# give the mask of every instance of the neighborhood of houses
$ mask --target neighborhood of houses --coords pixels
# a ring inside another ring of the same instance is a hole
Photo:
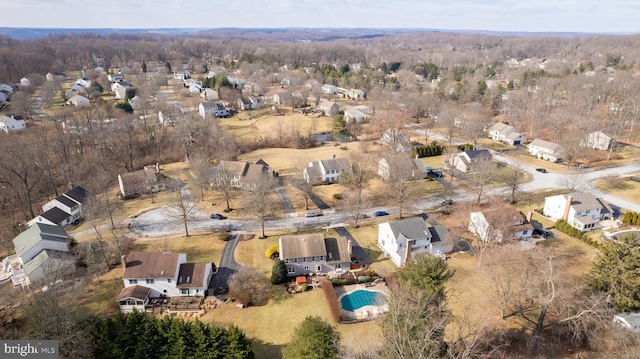
[[[25,230],[13,239],[16,254],[5,258],[0,266],[0,281],[11,281],[13,285],[25,288],[53,283],[73,274],[76,261],[71,250],[72,238],[65,229],[83,220],[83,207],[92,201],[92,194],[82,187],[76,186],[42,206],[42,213],[29,221]],[[122,314],[137,310],[157,313],[200,312],[203,300],[210,294],[210,283],[218,272],[214,263],[188,262],[186,253],[152,252],[131,252],[121,258],[123,288],[116,300]],[[279,257],[286,265],[289,277],[320,276],[340,277],[354,270],[354,242],[343,235],[328,239],[321,233],[282,235],[278,241]],[[446,259],[448,254],[458,250],[458,239],[443,225],[420,216],[378,223],[377,246],[395,266],[402,267],[423,252]],[[232,103],[222,100],[218,91],[203,86],[203,82],[193,79],[190,70],[175,71],[171,78],[183,82],[189,93],[196,94],[202,99],[198,106],[188,109],[205,119],[228,118],[238,111],[250,111],[271,106],[301,107],[312,99],[307,93],[281,91],[270,96],[262,96],[259,85],[228,76],[226,80],[243,93]],[[468,233],[483,243],[527,240],[536,235],[531,212],[524,214],[511,204],[468,213]],[[604,227],[601,222],[616,218],[615,210],[601,198],[594,197],[591,193],[575,191],[567,194],[552,195],[545,198],[542,214],[553,221],[561,219],[581,233]],[[419,159],[408,156],[415,146],[406,128],[386,128],[377,142],[391,150],[377,160],[377,174],[381,179],[392,180],[399,171],[411,173],[410,178],[417,181],[428,178],[431,170]],[[316,100],[315,110],[320,115],[332,117],[342,113],[347,123],[366,123],[372,115],[371,109],[362,103],[366,98],[366,92],[359,89],[347,89],[314,81],[303,84],[309,89],[330,97]],[[209,182],[212,187],[224,184],[241,189],[252,189],[263,178],[278,175],[263,159],[254,162],[221,160],[209,165]],[[505,122],[486,123],[486,137],[512,146],[526,147],[530,156],[552,162],[562,162],[566,157],[566,151],[561,145],[539,138],[530,141],[514,127]],[[120,198],[128,198],[170,189],[171,180],[162,173],[160,163],[117,175]],[[308,162],[303,171],[304,180],[315,185],[335,183],[353,169],[347,158],[334,155],[330,158]],[[443,165],[452,174],[472,174],[495,162],[492,152],[486,149],[473,149],[453,154]],[[129,102],[133,108],[141,108],[144,100],[137,96],[128,97],[135,88],[121,73],[109,73],[108,77],[115,99]],[[93,105],[87,93],[93,82],[84,76],[76,81],[66,95],[66,105],[84,107]],[[605,152],[616,144],[613,137],[601,131],[586,134],[579,146]],[[0,115],[0,128],[6,135],[26,129],[24,118],[16,115]],[[0,83],[0,104],[11,99],[11,94],[22,86],[31,86],[25,77],[16,87]],[[616,321],[638,331],[636,313],[616,315]],[[173,126],[177,122],[171,111],[159,111],[156,118],[164,126]],[[59,73],[47,73],[46,81],[67,80],[66,75]],[[280,83],[284,86],[293,84],[296,79],[284,77]],[[82,131],[73,125],[63,123],[65,131]],[[207,73],[207,79],[220,73]]]

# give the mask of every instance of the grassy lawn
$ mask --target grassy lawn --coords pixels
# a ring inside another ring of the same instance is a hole
[[[623,178],[619,183],[616,181],[613,182],[607,179],[601,179],[593,182],[593,186],[602,191],[607,193],[636,203],[640,203],[640,183],[633,181],[628,178]],[[630,176],[640,176],[640,173],[635,173]]]
[[[557,173],[569,173],[566,165],[539,159],[530,155],[527,149],[520,149],[509,151],[504,154],[510,157],[514,157],[519,160],[532,166],[537,167],[545,168],[549,171]]]

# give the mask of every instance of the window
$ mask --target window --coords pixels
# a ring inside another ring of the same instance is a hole
[[[309,270],[309,266],[307,265],[305,265],[304,268],[305,270]]]
[[[287,259],[289,258],[285,259],[285,263],[288,264],[289,263],[289,259]]]
[[[303,257],[302,260],[303,263],[307,261],[307,258],[305,257]]]
[[[138,284],[138,283],[137,279],[129,279],[129,284]]]
[[[319,273],[322,269],[322,266],[320,265],[317,266],[317,270]]]
[[[312,256],[311,259],[312,262],[315,262],[315,256]]]
[[[298,263],[298,258],[294,258],[293,262],[294,260],[294,263]]]
[[[291,266],[289,267],[288,268],[288,272],[291,273],[295,273],[295,267]]]
[[[167,283],[171,283],[172,281],[172,280],[170,277],[168,280],[167,278]]]
[[[146,284],[154,284],[154,279],[146,279]]]

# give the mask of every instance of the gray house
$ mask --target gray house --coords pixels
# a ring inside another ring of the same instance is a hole
[[[285,262],[288,272],[288,276],[295,276],[306,275],[312,273],[328,273],[331,275],[339,275],[347,272],[350,268],[350,264],[352,249],[352,243],[344,237],[334,238],[324,238],[323,233],[312,233],[314,234],[290,235],[283,236],[279,237],[280,259]]]

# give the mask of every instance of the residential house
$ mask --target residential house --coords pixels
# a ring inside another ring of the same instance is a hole
[[[640,333],[640,312],[625,312],[619,313],[614,315],[613,321],[618,324],[625,328],[637,333]]]
[[[164,127],[170,126],[174,126],[175,122],[173,118],[169,113],[165,113],[159,110],[158,115],[158,119],[161,125],[166,126]]]
[[[189,86],[189,93],[191,93],[200,94],[203,89],[202,83],[199,81],[192,81]]]
[[[191,76],[191,72],[188,70],[184,70],[182,71],[178,71],[173,73],[173,78],[177,80],[185,80],[190,78]]]
[[[449,237],[447,229],[442,225],[433,225],[428,227],[422,218],[416,217],[391,222],[387,222],[379,224],[377,245],[382,249],[385,254],[396,266],[401,267],[405,265],[407,261],[413,260],[414,256],[420,253],[426,253],[439,256],[444,258],[445,253],[449,253],[453,251],[453,243]]]
[[[28,222],[29,227],[36,223],[44,223],[52,225],[58,225],[62,226],[73,223],[83,217],[82,206],[87,203],[90,195],[88,191],[80,186],[77,186],[43,205],[42,208],[43,213]]]
[[[317,109],[323,112],[325,116],[333,117],[334,116],[339,113],[339,108],[338,104],[332,101],[323,101],[318,105]]]
[[[118,175],[118,180],[120,189],[120,193],[124,196],[133,196],[145,193],[153,193],[165,190],[167,185],[164,176],[160,173],[159,164],[146,166],[143,169]]]
[[[136,95],[128,100],[129,103],[134,110],[139,110],[143,108],[145,104],[145,103],[144,99],[139,96]]]
[[[321,86],[321,89],[323,94],[334,95],[338,94],[338,89],[336,86],[329,84],[325,84]]]
[[[90,87],[92,82],[88,78],[84,77],[79,79],[76,82],[76,84],[80,85],[85,88],[89,88]]]
[[[218,100],[219,98],[219,94],[218,92],[214,90],[209,88],[204,88],[200,94],[200,97],[204,98],[206,100],[210,100],[208,101],[214,100]]]
[[[526,138],[514,127],[504,123],[497,122],[488,128],[488,136],[495,141],[499,141],[507,143],[511,145],[518,145],[522,144],[526,142]]]
[[[410,142],[410,136],[400,129],[394,128],[389,128],[384,131],[381,139],[379,144],[389,146],[397,149],[398,145],[402,145]],[[346,116],[346,110],[345,113]]]
[[[75,260],[73,255],[69,250],[68,242],[69,236],[63,227],[50,225],[42,223],[36,223],[14,238],[13,242],[16,252],[20,258],[21,268],[14,269],[14,285],[20,285],[27,286],[32,283],[53,282],[58,278],[75,271]]]
[[[73,105],[77,107],[82,107],[89,106],[90,104],[90,100],[86,97],[79,95],[74,95],[67,101],[67,105]]]
[[[320,84],[317,80],[313,79],[310,79],[304,82],[304,87],[310,90],[320,88]]]
[[[31,85],[29,79],[25,77],[24,77],[20,79],[20,86],[27,87]]]
[[[500,242],[511,239],[524,239],[533,236],[533,227],[529,220],[519,211],[514,206],[508,205],[504,205],[499,207],[476,212],[471,212],[468,227],[468,231],[477,236],[484,242]]]
[[[111,90],[116,93],[115,94],[115,99],[125,99],[127,90],[133,89],[133,85],[125,81],[121,81],[119,82],[115,82],[111,84]]]
[[[480,150],[462,152],[451,158],[449,163],[451,167],[460,171],[464,173],[469,173],[476,172],[480,169],[485,168],[487,163],[491,163],[492,159],[491,153],[485,149]]]
[[[378,174],[382,179],[387,180],[391,178],[400,178],[396,176],[408,177],[412,180],[426,179],[428,172],[421,159],[412,159],[404,155],[396,155],[394,156],[384,157],[379,160],[378,167]]]
[[[322,160],[311,162],[309,162],[307,167],[303,171],[303,176],[306,181],[315,183],[328,182],[335,182],[339,181],[342,174],[351,170],[349,162],[346,158],[336,158],[334,154],[333,159]]]
[[[0,115],[0,131],[4,131],[5,133],[14,132],[20,131],[26,128],[25,122],[22,116],[18,116],[10,115],[11,116]]]
[[[366,95],[365,91],[358,89],[348,89],[346,93],[346,97],[353,100],[360,101],[364,100]]]
[[[345,237],[333,238],[324,238],[323,233],[314,233],[310,234],[292,235],[281,236],[279,239],[279,258],[284,261],[288,272],[288,276],[300,276],[314,273],[317,274],[325,273],[334,274],[342,274],[350,271],[350,263],[352,251],[352,242]]]
[[[5,91],[0,91],[0,103],[8,101],[9,97],[10,97],[10,93],[9,93]]]
[[[539,159],[547,160],[553,162],[558,162],[562,160],[565,154],[563,147],[558,144],[543,140],[539,139],[535,139],[528,145],[529,153]]]
[[[120,73],[116,73],[118,74],[109,74],[107,77],[110,82],[119,82],[124,80],[124,75]]]
[[[292,104],[292,97],[291,93],[285,92],[281,92],[273,95],[273,103],[279,105],[288,105]]]
[[[239,161],[233,161],[221,160],[216,167],[212,168],[212,177],[216,184],[227,184],[233,187],[247,189],[255,187],[257,182],[266,177],[271,177],[275,175],[267,163],[262,160],[258,160],[256,163],[252,163]]]
[[[259,107],[259,101],[256,97],[250,96],[243,96],[238,99],[238,108],[241,110],[251,110],[258,109]]]
[[[198,107],[199,114],[204,118],[211,116],[218,117],[227,117],[229,114],[229,112],[222,103],[216,102],[202,102]]]
[[[11,94],[14,92],[14,88],[10,85],[4,83],[0,83],[0,91],[3,91],[9,94]]]
[[[347,123],[361,123],[366,122],[367,118],[366,114],[359,110],[353,107],[347,107],[344,112],[344,118]]]
[[[601,199],[595,197],[590,193],[573,192],[568,194],[564,194],[546,197],[543,211],[543,215],[553,220],[563,219],[568,224],[582,232],[588,231],[596,228],[601,220],[611,219],[614,214],[612,208]]]
[[[67,76],[63,73],[59,72],[50,72],[45,75],[46,81],[52,82],[55,80],[62,81],[66,80]]]
[[[67,96],[68,99],[74,95],[81,93],[86,93],[86,88],[81,85],[76,83],[71,87],[70,91],[75,93],[70,96]]]
[[[201,297],[205,296],[213,273],[213,267],[212,263],[197,262],[199,263],[187,262],[187,257],[185,253],[152,252],[132,252],[126,256],[122,256],[121,263],[124,271],[123,276],[124,287],[117,299],[121,312],[126,313],[135,309],[144,311],[151,297],[162,297],[189,296]]]
[[[601,131],[595,131],[587,134],[585,138],[580,141],[580,146],[583,147],[592,148],[598,150],[605,151],[609,150],[614,143],[614,139],[612,136],[608,135]]]

